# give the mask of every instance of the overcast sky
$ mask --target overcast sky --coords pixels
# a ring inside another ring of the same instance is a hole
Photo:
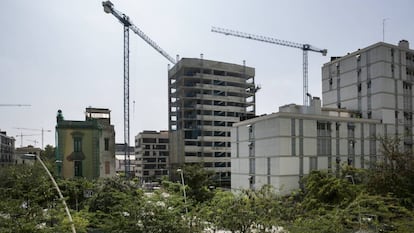
[[[301,43],[307,43],[323,49],[328,49],[328,55],[324,57],[318,53],[309,52],[309,91],[314,96],[321,96],[321,67],[333,56],[340,56],[383,40],[383,19],[385,19],[385,42],[396,44],[402,39],[409,40],[413,49],[414,42],[413,17],[414,1],[410,0],[314,0],[207,0],[175,0],[127,1],[113,0],[115,8],[129,16],[136,25],[173,57],[178,54],[182,57],[199,57],[202,52],[205,59],[241,64],[246,60],[246,65],[256,68],[256,83],[263,87],[257,94],[257,114],[277,112],[279,106],[291,103],[302,104],[302,50],[228,36],[210,32],[211,25]],[[2,0],[2,11],[0,18],[0,104],[30,104],[32,107],[0,107],[0,129],[6,131],[11,136],[41,133],[34,131],[22,131],[14,128],[28,128],[53,130],[45,133],[45,144],[55,145],[54,136],[57,109],[61,109],[66,120],[84,120],[85,107],[110,108],[116,132],[116,142],[123,143],[123,27],[112,15],[104,13],[101,1],[91,0],[39,0],[35,1],[19,0]],[[136,134],[144,130],[164,130],[168,128],[167,66],[169,62],[131,31],[130,38],[130,58],[131,144]],[[32,140],[37,140],[40,147],[41,135],[24,137],[23,145],[33,144]],[[15,146],[20,146],[19,136]]]

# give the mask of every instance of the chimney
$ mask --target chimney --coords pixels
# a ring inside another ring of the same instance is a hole
[[[409,42],[408,41],[403,39],[404,40],[400,40],[398,46],[405,49],[409,49]]]
[[[321,101],[319,97],[313,97],[311,100],[310,106],[312,110],[311,110],[313,114],[321,114]]]
[[[57,113],[56,119],[57,117],[57,123],[59,123],[59,122],[64,120],[62,112],[63,111],[59,109]]]

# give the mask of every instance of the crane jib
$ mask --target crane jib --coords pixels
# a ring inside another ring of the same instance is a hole
[[[301,49],[303,52],[303,102],[306,107],[308,104],[308,65],[308,51],[311,51],[320,53],[325,57],[327,53],[327,49],[320,49],[316,48],[309,44],[302,44],[294,42],[263,36],[250,34],[248,33],[240,32],[233,30],[220,28],[216,27],[212,27],[211,31],[227,35],[249,39],[269,43],[290,47]]]

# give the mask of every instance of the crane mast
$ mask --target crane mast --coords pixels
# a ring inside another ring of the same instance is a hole
[[[119,11],[114,8],[113,4],[109,1],[103,1],[102,4],[105,12],[114,16],[118,19],[123,26],[124,34],[124,134],[125,156],[125,175],[128,179],[130,171],[129,172],[130,164],[130,153],[129,149],[130,141],[130,125],[129,114],[130,116],[129,107],[129,28],[163,56],[173,64],[177,61],[173,58],[159,46],[143,32],[136,26],[131,21],[128,16]]]
[[[313,46],[309,44],[302,44],[294,42],[283,40],[278,39],[265,36],[256,35],[248,33],[241,32],[233,30],[216,27],[212,27],[211,31],[213,32],[220,33],[225,35],[229,35],[242,38],[254,40],[269,43],[290,47],[300,49],[303,51],[303,103],[305,106],[309,105],[308,96],[307,98],[308,90],[308,51],[316,52],[320,53],[325,57],[327,53],[327,49],[320,49]]]
[[[44,149],[44,132],[53,132],[50,130],[46,130],[42,128],[42,129],[25,128],[22,128],[16,127],[15,129],[21,130],[36,131],[40,131],[41,133],[41,140],[42,148],[40,149]]]

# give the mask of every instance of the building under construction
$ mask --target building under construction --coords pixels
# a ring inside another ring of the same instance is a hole
[[[231,154],[230,139],[231,128],[234,123],[255,117],[255,94],[257,89],[254,80],[255,72],[254,68],[240,65],[208,60],[191,58],[182,58],[169,72],[169,121],[170,169],[175,169],[185,164],[201,164],[206,168],[215,171],[217,175],[217,182],[222,186],[229,186],[231,166],[230,161]]]

